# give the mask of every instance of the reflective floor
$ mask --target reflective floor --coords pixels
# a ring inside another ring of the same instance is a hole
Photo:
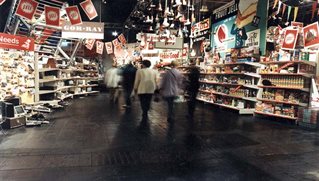
[[[293,126],[286,122],[270,121],[249,116],[238,116],[236,112],[204,104],[198,104],[194,121],[188,120],[185,115],[186,106],[181,103],[177,105],[175,123],[169,125],[166,121],[165,102],[153,103],[148,122],[141,122],[141,114],[138,101],[134,101],[134,105],[130,111],[121,108],[122,100],[117,104],[110,103],[106,94],[102,94],[98,96],[82,98],[71,101],[71,105],[64,110],[58,111],[51,115],[51,124],[39,127],[14,129],[9,131],[7,136],[0,135],[0,180],[46,180],[89,180],[165,180],[169,181],[192,180],[232,180],[319,180],[319,133],[314,131],[308,131]]]

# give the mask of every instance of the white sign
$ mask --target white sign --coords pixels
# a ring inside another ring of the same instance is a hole
[[[83,22],[82,24],[76,25],[72,25],[68,22],[66,22],[66,23],[62,25],[62,38],[77,38],[96,39],[104,39],[104,23],[92,22]]]
[[[245,46],[250,47],[259,47],[260,43],[260,29],[259,29],[245,33],[247,34],[247,40],[245,42]]]

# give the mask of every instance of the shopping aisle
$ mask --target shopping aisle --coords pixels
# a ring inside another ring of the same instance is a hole
[[[183,112],[187,108],[182,104],[178,105],[176,122],[172,125],[167,125],[163,103],[155,103],[150,114],[150,121],[146,124],[141,123],[141,116],[138,101],[135,101],[131,111],[126,111],[118,105],[111,104],[107,99],[107,95],[103,94],[98,96],[74,100],[71,105],[64,110],[53,114],[49,125],[32,128],[21,128],[9,131],[9,135],[0,137],[0,180],[159,180],[292,180],[319,179],[319,134],[273,123],[262,120],[255,120],[251,117],[239,116],[235,113],[206,105],[201,104],[196,112],[195,122],[188,121]]]

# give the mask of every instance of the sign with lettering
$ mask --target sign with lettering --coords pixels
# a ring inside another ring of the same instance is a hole
[[[20,0],[20,2],[19,3],[16,11],[16,15],[18,15],[25,18],[29,20],[33,20],[32,19],[36,11],[38,4],[38,3],[32,0]]]
[[[5,49],[12,49],[28,51],[34,51],[34,39],[26,37],[11,35],[10,34],[0,33],[0,48]]]
[[[106,42],[105,45],[107,53],[108,54],[112,54],[113,52],[113,46],[112,42]]]
[[[60,25],[60,8],[53,7],[49,6],[45,6],[45,20],[47,25],[58,26]]]
[[[97,41],[96,44],[96,51],[97,53],[102,55],[103,53],[104,47],[104,43],[100,41]]]
[[[180,53],[180,51],[178,50],[174,50],[176,51],[165,51],[160,53],[160,59],[165,60],[173,60],[181,58]]]
[[[260,43],[260,29],[257,29],[246,33],[247,35],[247,40],[245,42],[245,46],[248,47],[259,47]]]
[[[80,25],[72,25],[68,22],[64,22],[66,23],[62,25],[62,38],[79,38],[98,39],[104,39],[104,23],[92,22],[84,22]]]
[[[68,17],[72,25],[75,25],[82,24],[82,20],[79,10],[77,6],[69,6],[71,7],[66,7],[65,9]]]
[[[212,21],[214,22],[222,20],[233,16],[237,14],[238,8],[238,0],[236,1],[234,0],[221,7],[214,10],[213,12]]]
[[[206,19],[202,21],[195,24],[191,27],[191,36],[196,37],[204,35],[210,32],[208,31],[204,31],[210,29],[211,26],[210,19]],[[200,33],[202,32],[207,32],[205,33]]]
[[[294,50],[296,45],[298,34],[298,30],[296,29],[287,29],[285,33],[284,40],[282,45],[282,49],[289,50]]]
[[[94,48],[95,39],[86,39],[85,44],[85,45],[87,49],[92,50],[93,46]]]
[[[97,17],[98,15],[94,6],[91,0],[87,0],[82,2],[81,1],[80,5],[90,20],[91,20]]]

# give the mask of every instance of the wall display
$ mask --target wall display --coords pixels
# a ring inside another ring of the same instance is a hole
[[[82,19],[79,11],[78,6],[68,6],[70,7],[66,7],[65,9],[68,17],[71,24],[74,25],[82,24]]]
[[[60,8],[53,7],[49,6],[45,6],[45,21],[47,25],[58,26],[60,25]]]
[[[284,40],[282,45],[282,49],[289,50],[294,50],[296,45],[298,34],[298,30],[296,29],[287,29],[285,32]]]
[[[94,6],[94,5],[91,0],[86,0],[82,2],[81,1],[80,5],[90,20],[91,20],[97,17],[98,15]]]
[[[306,27],[303,28],[304,42],[304,46],[307,48],[313,47],[318,45],[319,43],[319,31],[318,22],[311,24],[306,26]]]
[[[29,20],[33,20],[32,19],[36,11],[38,4],[38,3],[32,0],[20,0],[20,1],[16,10],[16,15],[23,17]]]
[[[85,38],[83,37],[90,39],[104,39],[104,23],[92,22],[83,22],[83,23],[79,25],[73,25],[68,22],[65,22],[62,26],[62,38]]]
[[[20,36],[11,35],[3,33],[0,33],[0,48],[5,49],[12,49],[30,51],[34,51],[34,40],[31,38],[24,37]]]

